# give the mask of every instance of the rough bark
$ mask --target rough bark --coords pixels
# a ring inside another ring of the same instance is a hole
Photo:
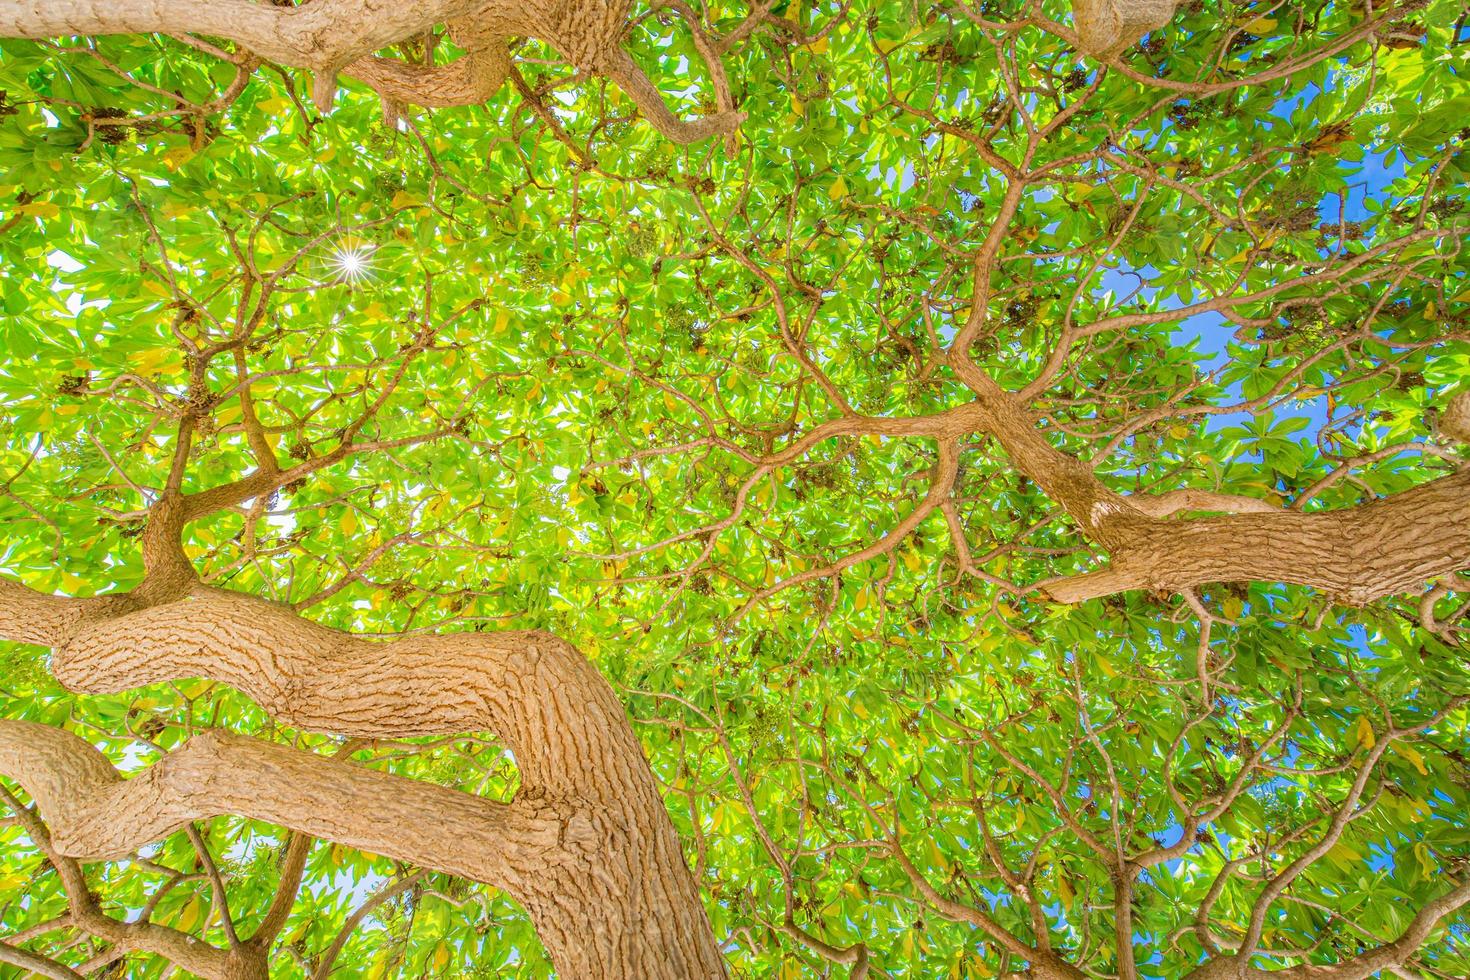
[[[1277,581],[1313,587],[1342,602],[1361,605],[1383,596],[1418,591],[1429,580],[1470,566],[1470,473],[1468,469],[1389,497],[1346,509],[1307,514],[1285,511],[1168,521],[1127,514],[1126,503],[1101,511],[1099,523],[1114,522],[1111,565],[1104,571],[1048,582],[1045,591],[1061,602],[1075,602],[1132,589],[1180,590],[1212,582],[1241,581]]]
[[[26,974],[60,980],[83,980],[82,975],[66,967],[17,947],[0,941],[0,962],[22,969]]]
[[[1449,400],[1438,417],[1437,432],[1443,437],[1459,442],[1470,443],[1470,391],[1464,391]]]
[[[1110,565],[1103,571],[1051,580],[1042,585],[1051,598],[1070,603],[1136,589],[1178,591],[1213,582],[1269,581],[1311,586],[1345,603],[1363,604],[1385,596],[1420,590],[1429,579],[1470,567],[1470,467],[1406,491],[1349,508],[1309,513],[1271,508],[1259,500],[1244,506],[1224,495],[1183,493],[1140,501],[1110,490],[1085,463],[1052,446],[1030,412],[978,371],[965,379],[977,393],[976,427],[996,436],[1017,468],[1068,512],[1084,535],[1110,552]],[[1180,519],[1162,517],[1186,507],[1218,507],[1250,512]]]
[[[510,67],[509,41],[513,36],[543,39],[579,69],[609,77],[623,87],[651,124],[672,141],[687,143],[735,130],[744,116],[730,109],[691,123],[679,119],[668,109],[656,87],[621,48],[630,0],[321,0],[309,4],[280,7],[243,0],[0,0],[0,36],[40,39],[69,35],[147,34],[197,34],[233,40],[257,56],[286,66],[309,69],[317,76],[316,100],[324,109],[331,101],[338,71],[362,80],[390,102],[406,102],[433,107],[482,103],[501,87]],[[452,39],[469,53],[450,64],[420,66],[372,54],[394,44],[412,39],[444,22]],[[717,61],[709,65],[710,71],[724,78]]]
[[[1088,54],[1104,60],[1113,58],[1148,33],[1165,25],[1172,19],[1178,0],[1074,0],[1073,11],[1081,49]]]
[[[147,605],[134,597],[79,600],[42,595],[15,583],[0,581],[0,636],[51,646],[53,672],[61,683],[83,693],[108,693],[172,678],[207,677],[237,686],[275,717],[297,727],[361,737],[394,737],[489,730],[499,734],[520,767],[523,788],[509,806],[257,742],[213,733],[196,739],[139,778],[122,783],[105,759],[65,733],[17,722],[0,724],[0,769],[20,780],[41,804],[62,853],[90,860],[117,856],[205,815],[232,812],[504,887],[525,905],[561,976],[685,978],[723,976],[721,957],[653,778],[619,701],[595,668],[568,643],[545,633],[458,634],[373,643],[306,621],[287,608],[248,596],[197,586],[176,600]]]

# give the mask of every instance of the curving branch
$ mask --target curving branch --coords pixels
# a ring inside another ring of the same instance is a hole
[[[623,87],[651,124],[676,143],[693,143],[712,135],[733,133],[745,116],[732,109],[722,66],[709,64],[722,111],[705,119],[683,122],[668,109],[654,85],[621,47],[630,0],[572,4],[530,0],[322,0],[306,5],[285,7],[235,0],[0,0],[0,37],[43,39],[67,35],[146,34],[201,35],[232,40],[257,56],[285,66],[308,69],[315,75],[314,100],[324,110],[333,102],[338,72],[360,79],[389,103],[407,103],[435,107],[481,104],[499,90],[510,72],[509,39],[528,36],[545,40],[579,69],[607,76]],[[467,53],[446,65],[417,65],[373,53],[420,36],[445,23],[451,36]],[[708,60],[714,50],[704,43],[700,51]]]
[[[39,39],[67,35],[160,34],[198,34],[234,40],[260,57],[289,66],[332,72],[387,46],[422,33],[439,22],[464,15],[484,5],[483,0],[417,0],[395,3],[390,0],[323,0],[307,5],[285,7],[238,0],[8,0],[0,5],[0,36]]]
[[[1298,512],[1246,513],[1181,521],[1160,521],[1121,505],[1091,513],[1097,524],[1111,524],[1111,563],[1106,570],[1048,581],[1041,587],[1058,602],[1076,602],[1134,589],[1180,590],[1216,581],[1278,581],[1314,587],[1346,603],[1363,604],[1385,596],[1419,590],[1426,581],[1470,566],[1470,472],[1469,468],[1398,494],[1340,510],[1303,514]]]
[[[395,59],[373,56],[355,61],[345,69],[347,73],[370,86],[384,99],[433,107],[475,105],[485,102],[499,90],[508,75],[511,62],[508,52],[501,47],[472,52],[446,65],[438,66],[415,66]]]
[[[1058,602],[1072,603],[1137,589],[1180,591],[1208,583],[1231,581],[1276,581],[1314,587],[1346,603],[1362,604],[1385,596],[1419,590],[1426,581],[1470,566],[1470,466],[1401,493],[1343,509],[1310,513],[1268,509],[1232,495],[1175,492],[1150,499],[1119,494],[1104,485],[1088,465],[1053,446],[1020,400],[972,364],[958,360],[956,368],[977,396],[982,428],[997,438],[1018,470],[1034,481],[1076,521],[1082,534],[1110,552],[1110,566],[1102,571],[1047,580],[1039,586]],[[1221,516],[1179,520],[1164,519],[1167,514],[1194,508],[1238,511]]]
[[[522,790],[509,806],[221,733],[201,736],[153,768],[147,778],[122,782],[103,757],[66,733],[14,721],[1,725],[0,769],[24,783],[52,822],[61,852],[91,861],[116,857],[206,815],[231,812],[504,887],[522,900],[560,973],[570,977],[722,977],[721,957],[647,763],[616,696],[593,666],[571,645],[543,632],[420,636],[376,644],[305,620],[283,605],[197,585],[179,599],[148,606],[135,596],[80,600],[42,595],[13,582],[0,582],[0,637],[50,645],[56,679],[76,691],[102,694],[179,677],[207,677],[235,685],[284,722],[303,728],[366,737],[397,737],[493,729],[510,748],[521,770]]]
[[[608,866],[610,838],[628,836],[616,815],[579,802],[528,794],[509,805],[250,738],[213,731],[196,736],[139,777],[124,780],[102,753],[77,736],[44,724],[0,719],[0,771],[18,781],[34,797],[59,853],[84,862],[114,860],[186,827],[190,821],[232,813],[507,889],[527,906],[562,968],[575,976],[638,976],[650,964],[623,962],[628,972],[610,973],[591,964],[595,946],[624,944],[626,934],[600,935],[572,911],[586,913],[588,901],[608,902],[599,918],[610,925],[618,919],[623,887],[637,884]]]
[[[604,72],[633,100],[649,123],[668,139],[681,144],[698,142],[711,136],[733,133],[746,117],[746,113],[730,110],[693,121],[682,121],[669,110],[657,88],[643,71],[623,49],[617,48],[608,52],[604,64]]]
[[[1235,957],[1221,957],[1213,959],[1187,974],[1184,980],[1368,980],[1375,976],[1393,973],[1406,964],[1445,918],[1470,904],[1470,882],[1464,882],[1421,908],[1397,939],[1369,949],[1339,963],[1328,965],[1303,964],[1276,971],[1263,970],[1242,962]]]
[[[31,974],[55,980],[83,980],[82,975],[60,963],[18,947],[0,941],[0,962],[17,967]]]

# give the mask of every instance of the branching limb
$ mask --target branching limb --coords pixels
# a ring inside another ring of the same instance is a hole
[[[51,959],[15,946],[0,941],[0,963],[5,963],[37,975],[55,980],[84,980],[83,975],[62,964]]]

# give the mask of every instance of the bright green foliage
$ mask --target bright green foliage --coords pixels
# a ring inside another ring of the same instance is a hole
[[[1140,976],[1181,977],[1206,954],[1193,921],[1219,871],[1269,841],[1268,875],[1321,838],[1364,761],[1386,744],[1350,825],[1270,909],[1260,947],[1330,964],[1398,936],[1421,905],[1470,873],[1468,725],[1463,579],[1444,582],[1427,629],[1415,595],[1351,609],[1313,591],[1270,581],[1209,586],[1188,597],[1139,591],[1063,607],[1029,587],[1107,560],[983,431],[965,437],[949,506],[981,575],[960,573],[955,534],[940,509],[891,538],[933,485],[935,440],[855,431],[763,464],[845,407],[863,417],[929,416],[971,400],[943,353],[972,308],[974,263],[994,238],[986,321],[972,355],[1004,389],[1025,390],[1048,439],[1126,493],[1202,488],[1318,511],[1398,492],[1466,465],[1466,449],[1434,434],[1433,413],[1470,385],[1464,217],[1470,33],[1454,0],[1432,0],[1366,37],[1360,3],[1194,4],[1124,58],[1136,78],[1083,59],[1004,0],[974,5],[990,28],[927,4],[793,2],[724,59],[746,120],[737,147],[671,145],[638,120],[625,97],[548,59],[521,71],[565,127],[559,137],[512,87],[482,107],[412,113],[404,131],[384,130],[374,96],[349,86],[326,115],[304,102],[305,81],[263,67],[227,111],[90,129],[87,121],[209,102],[234,70],[167,38],[5,42],[0,53],[0,427],[0,570],[38,589],[89,596],[137,584],[142,510],[169,470],[180,404],[205,399],[210,415],[184,489],[210,487],[250,471],[241,395],[246,389],[283,465],[331,452],[352,424],[384,447],[329,466],[272,498],[191,525],[187,549],[207,581],[296,604],[309,617],[364,632],[545,627],[578,643],[626,697],[736,975],[843,976],[814,943],[865,944],[878,977],[990,977],[1021,966],[982,928],[935,907],[914,877],[1035,945],[1028,886],[1054,949],[1097,976],[1117,972],[1116,895],[1101,849],[1137,860],[1178,840],[1187,802],[1243,784],[1230,806],[1133,885],[1133,938]],[[540,977],[549,971],[525,917],[495,890],[432,875],[366,919],[339,961],[339,976]],[[65,725],[137,769],[208,724],[330,748],[329,739],[281,730],[238,693],[200,682],[87,698],[59,690],[34,647],[0,647],[4,715]],[[409,870],[320,842],[278,960],[281,976],[300,976],[374,887]],[[485,794],[514,791],[513,764],[486,738],[372,749],[384,768]],[[240,916],[261,915],[274,885],[279,830],[221,817],[207,827]],[[17,828],[0,829],[0,929],[10,934],[62,911],[59,887]],[[140,861],[93,866],[97,893],[121,915],[195,859],[182,834]],[[669,92],[702,91],[687,29],[641,20],[629,48]],[[221,942],[207,882],[192,875],[166,890],[154,917]],[[1238,941],[1261,885],[1256,860],[1231,877],[1208,914],[1217,942]],[[1470,974],[1464,911],[1419,954],[1425,977]],[[1178,309],[1219,297],[1246,297],[1222,312],[1147,317],[1076,341],[1049,365],[1065,326]],[[251,339],[190,382],[190,348],[247,324]],[[1281,77],[1190,96],[1146,80],[1246,79],[1302,62]],[[996,225],[1009,186],[998,161],[1028,173],[1014,216]],[[724,0],[698,5],[717,35],[749,12]],[[166,965],[135,956],[126,977],[160,976]],[[367,254],[365,277],[342,276],[342,254]]]

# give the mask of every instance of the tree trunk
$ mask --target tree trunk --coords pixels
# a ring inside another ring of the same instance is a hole
[[[413,637],[377,644],[304,620],[288,608],[244,595],[196,586],[184,598],[149,606],[128,597],[81,600],[45,596],[14,583],[0,581],[0,636],[51,645],[53,673],[65,686],[84,693],[108,693],[175,678],[208,677],[236,686],[282,722],[307,729],[372,739],[491,730],[507,745],[520,769],[522,789],[508,805],[223,733],[202,734],[139,778],[122,782],[103,756],[65,732],[22,722],[0,722],[0,770],[20,780],[40,803],[60,853],[87,859],[119,857],[204,815],[235,813],[505,888],[525,906],[562,977],[679,979],[723,977],[722,959],[647,762],[615,695],[593,666],[568,643],[546,633],[495,633]]]

